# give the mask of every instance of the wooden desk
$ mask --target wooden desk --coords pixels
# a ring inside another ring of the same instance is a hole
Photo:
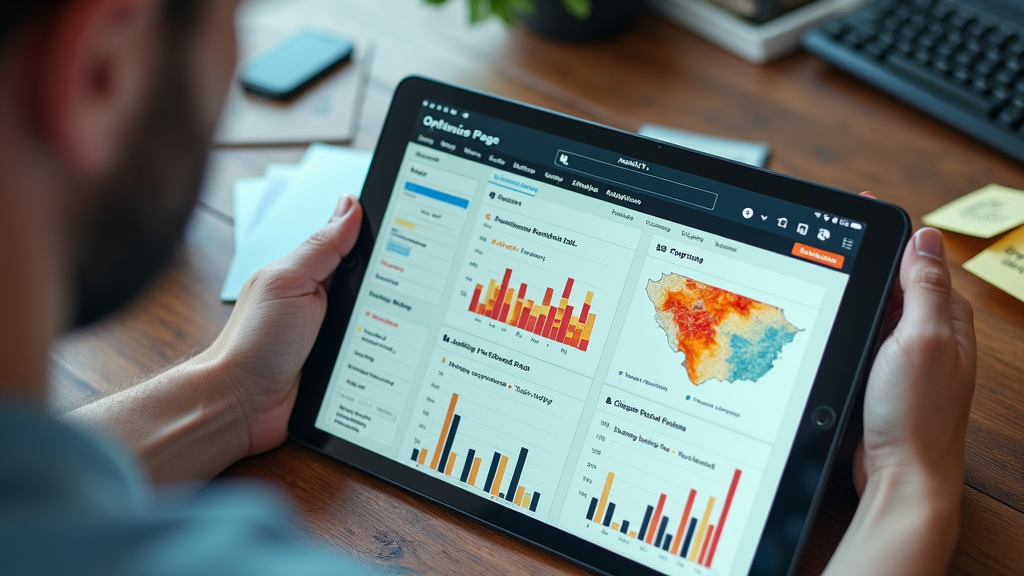
[[[494,23],[473,30],[464,25],[463,3],[435,12],[416,0],[332,1],[352,29],[373,38],[377,49],[356,147],[373,149],[396,83],[408,73],[424,74],[630,130],[647,121],[719,135],[772,143],[770,169],[850,190],[873,190],[879,197],[901,204],[915,218],[967,192],[993,182],[1024,189],[1024,171],[1018,164],[802,53],[765,67],[751,66],[654,16],[645,16],[630,34],[605,44],[589,46],[559,45]],[[312,537],[392,572],[455,573],[585,573],[572,564],[290,443],[270,453],[238,463],[224,475],[260,478],[276,485],[296,502]],[[148,296],[115,319],[64,340],[53,355],[54,402],[61,405],[118,385],[177,359],[216,336],[231,311],[216,298],[232,252],[230,184],[235,177],[260,174],[269,161],[297,161],[301,148],[215,150],[204,196],[173,269]],[[954,283],[975,306],[979,346],[978,383],[969,430],[962,534],[951,572],[959,574],[1024,574],[1024,402],[1024,304],[962,270],[960,265],[991,242],[947,233]],[[802,567],[805,574],[821,572],[857,506],[847,465],[841,464],[833,478]]]

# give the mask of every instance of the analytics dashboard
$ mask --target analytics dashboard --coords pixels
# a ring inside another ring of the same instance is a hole
[[[862,223],[687,175],[684,170],[658,166],[426,100],[411,133],[369,266],[315,425],[320,429],[670,575],[746,573],[753,559],[865,229]]]

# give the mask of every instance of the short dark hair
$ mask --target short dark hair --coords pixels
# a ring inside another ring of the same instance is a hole
[[[42,17],[60,10],[63,6],[75,0],[0,0],[0,49],[4,48],[11,35],[30,20],[35,17]],[[201,10],[204,0],[164,0],[165,23],[173,31],[180,31],[188,28],[196,19]]]

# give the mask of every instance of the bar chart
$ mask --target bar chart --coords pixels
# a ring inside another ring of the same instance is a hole
[[[528,299],[528,284],[520,281],[518,290],[512,287],[513,270],[507,267],[501,279],[492,278],[485,291],[483,284],[476,284],[469,305],[470,312],[517,328],[545,339],[568,345],[583,352],[587,351],[597,317],[592,311],[594,292],[588,290],[581,306],[574,306],[570,301],[575,280],[571,277],[566,280],[558,304],[552,304],[555,288],[547,287],[539,304],[535,299]],[[578,311],[577,315],[573,315],[574,310]]]
[[[711,569],[721,534],[724,530],[742,472],[736,468],[723,504],[716,508],[716,496],[698,496],[697,489],[689,489],[683,510],[676,524],[665,512],[668,495],[660,493],[655,502],[647,505],[642,520],[633,526],[628,519],[615,520],[616,504],[611,492],[615,476],[615,472],[608,472],[600,496],[591,498],[586,518],[587,520],[653,546],[671,554]],[[711,515],[717,511],[717,522]]]
[[[509,456],[498,451],[494,451],[481,490],[511,503],[535,513],[541,499],[541,493],[535,490],[528,492],[525,485],[520,483],[529,452],[526,447],[521,446],[505,490],[501,490],[508,468]],[[451,478],[456,472],[456,463],[459,457],[452,449],[461,421],[461,415],[456,412],[459,394],[452,394],[446,414],[443,426],[430,460],[429,468]],[[462,458],[459,481],[473,487],[477,487],[483,456],[476,456],[476,449],[470,448]],[[421,465],[426,464],[429,453],[427,448],[413,448],[411,459]]]
[[[544,517],[550,511],[553,495],[566,460],[575,427],[582,411],[583,402],[561,391],[547,388],[539,379],[563,382],[570,389],[585,388],[585,379],[570,372],[539,372],[532,381],[500,369],[496,360],[462,354],[453,342],[461,341],[462,335],[453,335],[439,346],[413,409],[409,435],[403,445],[403,457],[409,465],[473,493],[526,514]],[[571,382],[573,376],[581,382]]]
[[[575,467],[558,525],[578,536],[669,574],[682,576],[700,573],[731,574],[738,556],[745,553],[745,535],[752,519],[752,509],[770,449],[764,443],[606,385],[582,445],[582,454]]]
[[[444,323],[509,349],[560,365],[584,375],[593,376],[610,333],[610,321],[618,305],[640,233],[603,219],[599,228],[582,229],[586,216],[536,198],[525,200],[521,207],[511,207],[485,196],[461,263]]]

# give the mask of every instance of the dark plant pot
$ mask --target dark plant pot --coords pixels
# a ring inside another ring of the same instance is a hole
[[[533,13],[522,18],[524,25],[536,34],[555,40],[570,42],[587,42],[605,39],[619,34],[625,31],[635,23],[644,5],[643,0],[592,0],[592,11],[589,19],[579,20],[565,10],[561,0],[535,0],[535,8]]]

